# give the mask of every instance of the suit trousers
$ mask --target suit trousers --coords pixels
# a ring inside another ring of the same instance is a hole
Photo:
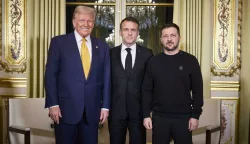
[[[117,119],[109,120],[109,124],[110,140],[110,144],[125,144],[126,142],[127,128],[129,132],[129,144],[146,144],[146,131],[143,125],[143,123],[141,119],[132,119],[127,118],[123,119]]]
[[[86,119],[86,115],[84,112],[82,119],[76,124],[68,124],[63,122],[61,118],[59,124],[56,124],[55,122],[55,130],[56,144],[97,144],[98,142],[98,123],[89,125]]]
[[[174,144],[192,144],[192,131],[188,131],[190,130],[188,129],[190,116],[185,115],[175,116],[177,115],[165,116],[154,115],[154,112],[153,114],[153,119],[152,117],[153,127],[153,139],[152,137],[153,144],[169,144],[171,140],[171,137],[174,141]]]

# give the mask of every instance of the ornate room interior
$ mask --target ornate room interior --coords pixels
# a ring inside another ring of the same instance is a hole
[[[45,66],[47,59],[47,54],[51,38],[57,35],[68,33],[73,31],[72,20],[72,14],[76,5],[84,5],[95,8],[97,12],[95,26],[92,35],[97,37],[108,43],[111,48],[121,44],[121,39],[119,35],[119,23],[127,16],[132,16],[138,19],[140,23],[139,32],[137,43],[152,49],[153,53],[158,54],[163,50],[159,39],[160,35],[160,30],[165,23],[169,22],[173,22],[179,25],[181,38],[180,49],[194,55],[198,60],[200,64],[203,78],[205,106],[204,121],[205,134],[202,129],[193,135],[198,135],[202,133],[205,139],[206,130],[211,124],[206,123],[215,119],[206,113],[217,115],[220,127],[219,132],[212,136],[217,137],[222,144],[250,144],[250,77],[248,72],[250,71],[250,54],[249,45],[250,29],[248,25],[250,24],[250,0],[52,0],[0,0],[0,112],[0,143],[6,144],[10,141],[8,129],[9,123],[9,99],[41,98],[45,98],[44,83],[44,76]],[[53,130],[48,124],[48,128],[34,128],[34,134],[31,126],[31,137],[35,135],[43,137],[53,137]],[[214,104],[209,105],[209,100],[216,100],[219,104],[218,108]],[[107,135],[104,125],[100,131],[104,136]],[[106,143],[104,139],[100,139],[100,144]],[[44,117],[48,117],[45,110]],[[34,117],[29,117],[29,119],[37,119]],[[12,139],[17,135],[11,135]],[[43,110],[42,106],[38,107]],[[33,106],[31,109],[36,110]]]

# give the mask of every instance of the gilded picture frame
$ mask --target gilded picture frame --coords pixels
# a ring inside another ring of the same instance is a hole
[[[26,67],[27,63],[26,64],[27,59],[26,40],[26,1],[24,0],[5,0],[3,1],[4,9],[4,15],[2,15],[3,9],[1,9],[1,23],[0,25],[1,33],[0,62],[0,71],[3,70],[8,73],[19,72],[17,73],[22,73],[26,72],[27,66]],[[4,20],[4,24],[2,23]],[[2,5],[1,8],[3,8]]]
[[[232,77],[239,74],[239,71],[241,67],[240,49],[241,43],[241,23],[242,5],[242,1],[240,0],[214,0],[214,19],[213,42],[213,53],[211,69],[211,73],[215,76],[219,76]]]

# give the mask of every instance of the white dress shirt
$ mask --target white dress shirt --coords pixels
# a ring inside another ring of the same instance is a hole
[[[132,69],[134,66],[136,55],[136,43],[134,44],[130,47],[128,47],[123,44],[121,46],[121,60],[124,70],[125,68],[125,63],[126,57],[128,53],[126,50],[126,48],[131,48],[132,62]]]

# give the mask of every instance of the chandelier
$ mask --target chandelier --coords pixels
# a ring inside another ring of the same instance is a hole
[[[98,26],[104,27],[110,30],[114,29],[115,12],[115,7],[113,6],[104,6],[96,5],[94,6],[97,12],[96,15],[96,19],[95,23],[97,27]],[[113,3],[116,1],[114,0],[98,0],[94,3]]]
[[[155,14],[156,6],[127,6],[126,9],[126,15],[134,17],[139,21],[140,25],[139,29],[141,30],[149,28],[158,24],[158,19]],[[154,0],[127,0],[128,3],[155,3]]]
[[[156,26],[158,23],[158,19],[155,14],[156,6],[127,6],[126,9],[126,16],[128,17],[132,17],[136,18],[139,22],[140,26],[139,25],[139,30],[144,30],[153,26]],[[107,28],[109,30],[113,30],[105,40],[111,47],[113,47],[115,38],[114,33],[115,13],[115,7],[113,6],[104,6],[96,5],[94,6],[97,12],[96,17],[95,25],[98,26]],[[155,1],[153,0],[127,0],[127,3],[155,3]],[[114,0],[98,0],[94,3],[98,4],[103,3],[113,3],[116,1]],[[142,45],[144,41],[144,40],[140,38],[140,34],[136,41],[138,43]]]
[[[130,16],[135,18],[139,21],[140,25],[139,29],[141,30],[149,28],[152,26],[156,26],[158,23],[158,19],[155,14],[156,6],[127,6],[126,9],[126,16],[128,17]],[[113,6],[104,6],[96,5],[94,6],[97,11],[96,18],[96,26],[99,26],[104,27],[111,30],[114,29],[115,13],[115,7]],[[155,1],[153,0],[127,0],[127,3],[155,3]],[[94,3],[113,3],[116,1],[114,0],[98,0]]]

